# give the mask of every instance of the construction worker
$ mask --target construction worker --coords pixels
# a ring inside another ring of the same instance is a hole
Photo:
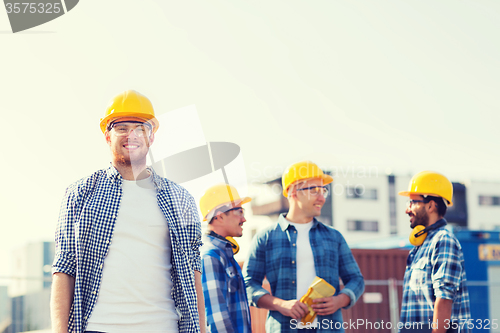
[[[288,213],[280,215],[277,222],[261,231],[254,237],[249,254],[243,270],[247,291],[251,305],[270,310],[266,323],[266,332],[293,332],[301,328],[309,328],[308,332],[319,330],[323,332],[344,332],[340,308],[348,308],[354,305],[364,290],[364,280],[349,248],[341,233],[317,220],[328,195],[327,185],[333,181],[332,177],[323,173],[317,165],[309,161],[295,163],[287,168],[282,176],[283,194],[287,198],[290,207]],[[308,311],[308,306],[298,300],[308,291],[309,286],[317,275],[335,288],[336,292],[333,296],[315,299],[312,307],[318,315],[313,322],[303,326],[299,323]],[[268,279],[272,294],[262,287],[264,276]],[[339,291],[339,277],[344,282],[344,288]]]
[[[401,331],[419,329],[419,323],[425,329],[434,333],[458,331],[467,332],[467,321],[471,320],[469,296],[466,283],[466,277],[464,261],[461,245],[455,236],[445,228],[447,222],[444,217],[448,207],[452,205],[453,188],[451,182],[444,176],[438,173],[429,171],[424,171],[415,175],[410,181],[408,191],[399,192],[400,195],[409,197],[406,213],[410,218],[410,226],[413,230],[410,236],[410,242],[415,246],[411,251],[408,257],[404,280],[402,307],[401,314],[401,325],[405,324]]]
[[[146,166],[146,157],[159,124],[149,99],[135,91],[129,90],[114,97],[99,124],[111,152],[111,166],[78,181],[68,187],[61,208],[56,235],[56,243],[51,300],[51,312],[53,332],[200,332],[205,330],[201,279],[201,259],[199,249],[201,245],[201,225],[194,199],[184,188],[156,174],[152,168]]]
[[[200,200],[200,208],[204,217],[204,221],[208,221],[207,232],[203,240],[204,244],[201,251],[203,272],[202,281],[205,303],[208,331],[214,333],[230,332],[251,333],[250,311],[241,270],[239,265],[234,258],[234,254],[240,249],[233,237],[241,237],[243,232],[242,225],[246,222],[242,205],[252,200],[248,197],[241,198],[235,187],[225,184],[219,184],[208,189]]]

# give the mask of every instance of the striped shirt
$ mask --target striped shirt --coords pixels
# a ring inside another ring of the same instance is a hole
[[[244,333],[251,333],[250,311],[247,299],[245,287],[240,267],[234,258],[232,247],[228,241],[209,235],[207,235],[201,250],[203,267],[202,282],[204,293],[208,332],[215,333],[233,332]]]
[[[113,230],[120,207],[123,178],[112,165],[78,181],[68,187],[62,203],[55,237],[56,251],[52,271],[54,273],[61,272],[75,277],[75,287],[73,303],[70,313],[68,331],[80,333],[84,331],[96,303],[101,283],[103,267],[113,234]],[[197,305],[197,296],[195,288],[194,270],[201,271],[201,261],[199,249],[201,245],[201,226],[194,199],[184,188],[164,178],[159,177],[152,168],[148,168],[157,192],[157,202],[168,223],[172,246],[172,261],[171,278],[173,283],[172,296],[180,319],[178,324],[179,332],[199,332],[199,321]]]
[[[412,249],[408,257],[404,279],[403,296],[401,314],[401,323],[422,323],[426,325],[433,320],[434,305],[437,297],[449,300],[453,300],[451,320],[457,320],[459,324],[465,324],[460,332],[466,332],[467,320],[471,320],[469,295],[466,283],[466,277],[463,253],[460,243],[452,233],[443,226],[429,232],[422,245]],[[436,323],[440,325],[448,323]]]

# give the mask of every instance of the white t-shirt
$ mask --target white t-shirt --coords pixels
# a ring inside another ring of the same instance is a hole
[[[90,331],[117,332],[148,332],[163,333],[178,332],[178,316],[171,294],[172,284],[170,272],[171,268],[171,243],[167,221],[157,204],[156,191],[151,177],[138,181],[123,181],[121,202],[108,254],[104,261],[102,280],[96,305],[90,318],[86,330]]]
[[[308,223],[297,223],[289,222],[297,229],[296,254],[296,265],[297,279],[296,283],[297,291],[297,299],[299,299],[305,294],[306,294],[310,285],[316,276],[313,252],[310,243],[309,232],[313,224],[312,221]],[[311,325],[306,326],[298,325],[299,328],[306,327],[315,326],[317,322],[317,317]]]

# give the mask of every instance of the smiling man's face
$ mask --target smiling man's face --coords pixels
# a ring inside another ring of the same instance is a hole
[[[413,230],[417,225],[422,225],[426,228],[429,224],[429,216],[426,210],[426,205],[429,203],[423,202],[417,202],[408,206],[406,210],[406,214],[410,217],[410,226]],[[410,194],[410,200],[414,200],[421,201],[424,199],[421,195]]]
[[[321,215],[321,210],[326,201],[325,197],[321,194],[317,194],[313,195],[309,190],[301,190],[306,188],[323,187],[323,179],[309,179],[311,180],[304,181],[298,184],[294,185],[293,191],[297,201],[298,207],[306,217],[311,218],[316,217]]]
[[[127,117],[114,121],[114,127],[105,133],[106,140],[111,150],[113,163],[117,163],[122,165],[145,164],[148,151],[154,139],[154,135],[148,126],[143,124],[143,120],[139,118]]]

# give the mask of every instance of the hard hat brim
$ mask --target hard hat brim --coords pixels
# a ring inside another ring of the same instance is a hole
[[[333,177],[329,175],[325,174],[323,174],[322,176],[309,178],[297,180],[297,181],[289,185],[288,188],[284,189],[283,190],[283,195],[286,197],[288,197],[288,189],[293,185],[299,182],[307,181],[313,179],[320,179],[323,181],[323,185],[327,185],[333,182]]]
[[[425,193],[415,192],[405,191],[401,191],[397,193],[399,194],[397,195],[409,197],[412,194],[416,195],[429,196],[434,196],[443,198],[444,201],[448,202],[448,205],[446,206],[450,207],[453,206],[453,202],[447,200],[440,195],[433,193]]]
[[[231,204],[235,206],[242,205],[251,201],[252,199],[249,197],[242,197],[244,198],[237,199],[231,202],[226,202],[217,206],[211,210],[204,216],[203,221],[207,221],[208,220],[207,218],[211,213],[224,206],[227,205]],[[210,219],[212,218],[211,216]]]

